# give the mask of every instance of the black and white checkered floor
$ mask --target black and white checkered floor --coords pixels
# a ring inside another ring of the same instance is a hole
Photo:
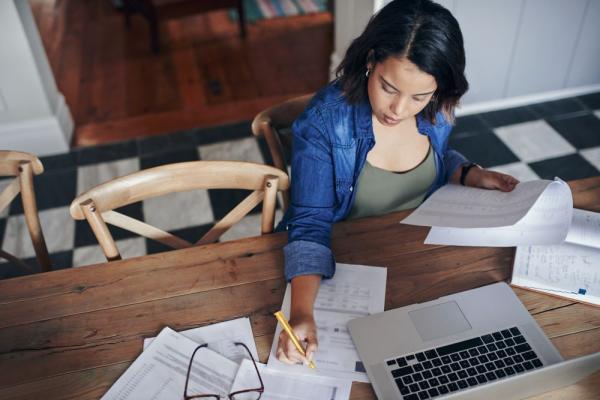
[[[42,227],[55,269],[82,266],[106,261],[86,221],[73,221],[67,208],[76,195],[101,182],[142,169],[169,163],[197,160],[242,160],[261,163],[271,163],[265,144],[252,138],[248,122],[206,129],[177,132],[172,134],[77,150],[65,154],[41,158],[46,171],[34,179]],[[459,118],[449,144],[480,165],[511,174],[521,180],[561,178],[568,181],[600,174],[600,92],[588,95],[511,109],[468,116]],[[162,228],[191,241],[196,240],[246,195],[243,191],[210,190],[170,195],[127,206],[119,211]],[[34,253],[22,213],[21,202],[17,199],[0,217],[0,235],[3,249],[36,266]],[[124,258],[165,251],[167,247],[111,226],[111,231]],[[252,214],[226,234],[221,240],[226,240],[259,234],[259,214]],[[30,273],[4,261],[0,266],[0,279]]]

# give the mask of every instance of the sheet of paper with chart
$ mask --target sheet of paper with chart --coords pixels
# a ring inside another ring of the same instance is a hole
[[[560,245],[546,246],[523,246],[517,247],[511,283],[514,285],[568,298],[579,301],[600,305],[600,214],[582,210],[574,209],[571,228],[564,243]]]
[[[209,348],[237,363],[241,362],[242,358],[249,358],[248,354],[242,346],[236,346],[234,342],[242,342],[247,346],[256,360],[258,360],[258,355],[255,343],[249,318],[245,317],[192,329],[179,332],[181,334],[191,340],[199,344],[207,343]],[[154,339],[148,338],[144,340],[144,350]]]
[[[352,319],[384,311],[387,268],[344,264],[337,263],[336,272],[332,279],[322,281],[314,306],[314,314],[318,332],[319,347],[314,359],[317,367],[315,371],[305,366],[285,364],[276,359],[276,349],[281,327],[277,326],[268,363],[269,367],[288,373],[309,374],[342,378],[363,382],[369,381],[347,328],[347,322]],[[291,294],[290,284],[285,293],[282,310],[285,315],[289,320]]]
[[[287,373],[271,369],[263,364],[257,363],[263,382],[265,390],[260,400],[348,400],[350,395],[352,382],[351,380],[319,376],[310,376],[292,373]],[[248,360],[244,360],[241,364],[233,384],[231,391],[244,390],[258,387],[259,383],[253,363]],[[254,397],[241,395],[235,398],[241,400],[250,399]]]
[[[101,399],[108,400],[167,399],[179,399],[183,397],[186,374],[190,359],[197,346],[193,341],[167,327],[163,329],[157,337],[114,384]],[[232,385],[238,369],[238,364],[207,348],[202,348],[195,357],[192,372],[190,378],[189,392],[227,394]]]
[[[426,244],[436,244],[470,246],[512,246],[536,244],[541,245],[557,244],[564,241],[570,226],[572,215],[572,195],[567,184],[558,178],[554,181],[542,180],[519,183],[512,192],[505,192],[467,187],[456,185],[446,185],[437,191],[401,223],[432,227],[425,241]]]

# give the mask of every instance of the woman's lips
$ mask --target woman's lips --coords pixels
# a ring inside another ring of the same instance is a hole
[[[384,121],[388,124],[396,124],[400,121],[399,120],[391,118],[388,116],[384,114]]]

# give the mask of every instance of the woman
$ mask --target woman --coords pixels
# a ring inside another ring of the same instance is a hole
[[[290,324],[300,339],[306,343],[306,358],[301,355],[283,331],[279,338],[277,356],[282,362],[293,363],[307,362],[317,349],[317,331],[313,315],[313,304],[322,278],[330,278],[334,275],[335,263],[330,247],[331,224],[344,219],[385,213],[417,207],[429,194],[448,182],[475,187],[511,191],[519,181],[510,176],[485,170],[469,162],[459,153],[447,147],[455,107],[468,88],[464,73],[465,59],[462,35],[457,21],[445,8],[429,0],[397,0],[391,2],[371,19],[362,35],[353,41],[336,72],[337,79],[316,94],[304,112],[293,125],[293,143],[291,204],[281,224],[289,231],[289,241],[285,249],[285,272],[292,288]]]

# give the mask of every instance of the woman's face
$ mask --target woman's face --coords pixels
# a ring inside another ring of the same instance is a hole
[[[368,82],[368,94],[373,114],[379,123],[389,127],[394,126],[405,120],[414,116],[424,109],[430,100],[437,87],[434,77],[422,71],[406,58],[388,57],[384,62],[368,65],[370,71]]]

